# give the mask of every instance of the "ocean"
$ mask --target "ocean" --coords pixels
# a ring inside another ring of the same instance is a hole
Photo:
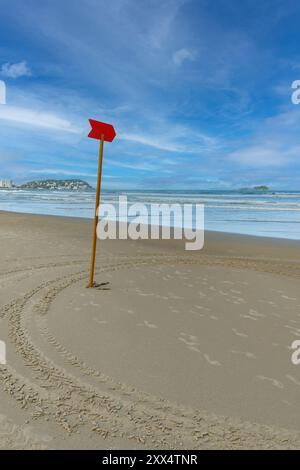
[[[126,195],[129,203],[165,203],[170,204],[177,203],[182,204],[187,203],[204,204],[205,220],[205,229],[207,230],[291,239],[300,240],[300,191],[270,191],[266,192],[236,191],[225,191],[167,190],[161,191],[147,190],[143,191],[133,190],[131,191],[103,191],[101,200],[106,203],[116,204],[120,195]],[[27,213],[77,217],[86,218],[93,218],[95,196],[94,191],[80,192],[34,190],[2,190],[0,192],[0,210]],[[190,221],[190,226],[194,226],[194,221]]]

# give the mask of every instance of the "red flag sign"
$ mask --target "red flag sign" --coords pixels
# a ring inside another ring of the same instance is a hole
[[[88,133],[88,137],[93,138],[99,140],[101,140],[101,135],[104,135],[104,140],[110,142],[112,142],[116,135],[116,133],[114,127],[110,124],[105,123],[101,122],[91,119],[89,119],[90,124],[91,126],[91,130],[89,134]]]

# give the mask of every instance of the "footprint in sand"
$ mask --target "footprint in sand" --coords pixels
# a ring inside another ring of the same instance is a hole
[[[290,300],[295,301],[297,300],[297,298],[293,298],[285,295],[281,295],[282,298],[286,300]]]
[[[120,307],[120,311],[126,312],[126,313],[130,314],[134,314],[134,311],[129,309],[121,308]]]
[[[146,320],[142,323],[139,323],[138,326],[145,326],[152,329],[158,328],[157,325],[151,323]]]
[[[199,353],[201,353],[206,361],[211,365],[216,366],[221,366],[221,364],[219,361],[211,359],[209,355],[206,353],[202,353],[198,346],[200,345],[199,341],[197,337],[193,335],[191,335],[181,332],[180,335],[179,340],[186,344],[187,348],[192,351]]]
[[[240,297],[233,296],[234,301],[238,303],[245,303],[246,301],[244,298]]]
[[[180,313],[180,311],[170,306],[169,308],[172,313]]]
[[[255,376],[260,380],[265,381],[270,381],[272,385],[276,387],[276,388],[283,389],[284,387],[284,385],[279,381],[275,379],[268,377],[260,375],[257,375],[259,376]]]
[[[232,329],[232,330],[236,335],[242,337],[246,337],[244,338],[248,337],[248,335],[244,333],[238,331],[237,329],[233,328]]]
[[[249,315],[240,315],[240,317],[250,319],[256,321],[257,321],[257,318],[254,317]]]
[[[186,337],[184,338],[188,338],[189,341],[198,342],[198,338],[196,336],[192,335],[182,332],[181,331],[180,336]]]
[[[300,329],[293,326],[288,325],[284,325],[284,327],[290,330],[292,334],[299,337],[300,333]]]
[[[211,365],[216,366],[221,366],[221,363],[220,362],[216,360],[212,360],[209,356],[209,355],[205,353],[204,355],[203,353],[203,356],[207,362]]]
[[[182,332],[181,334],[180,332],[180,336],[178,339],[188,346],[189,350],[191,348],[195,348],[199,345],[198,338],[195,336],[187,334]],[[199,350],[198,352],[200,352]]]
[[[210,308],[202,306],[196,305],[194,305],[194,308],[196,308],[200,310],[204,310],[208,312],[212,311],[211,310]]]
[[[251,309],[249,311],[249,315],[252,315],[256,317],[260,317],[262,318],[266,316],[266,315],[263,314],[258,312],[257,310]]]
[[[206,294],[200,291],[199,292],[200,297],[206,297]]]
[[[300,386],[300,381],[297,380],[297,379],[290,375],[286,375],[286,379],[287,378],[295,384],[299,386]]]
[[[184,299],[184,297],[179,296],[172,293],[168,293],[169,299],[177,300]]]
[[[100,320],[96,318],[93,318],[94,321],[99,324],[103,325],[109,323],[105,320]]]
[[[232,350],[231,353],[234,354],[243,355],[250,359],[256,359],[256,357],[253,353],[249,352],[242,351],[236,350]]]
[[[195,352],[200,353],[202,352],[195,346],[188,346],[188,349]]]
[[[224,296],[228,296],[229,294],[226,292],[219,290],[221,291],[218,291],[219,294]]]

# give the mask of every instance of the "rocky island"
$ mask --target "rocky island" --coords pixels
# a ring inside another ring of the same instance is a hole
[[[260,185],[258,186],[250,187],[246,187],[240,188],[240,190],[238,191],[245,192],[253,193],[258,192],[267,192],[271,190],[272,189],[268,186],[264,185]]]
[[[265,185],[261,185],[259,186],[255,186],[253,189],[257,191],[268,191],[271,189],[267,186]]]
[[[59,180],[51,179],[45,180],[31,181],[22,185],[18,187],[21,189],[37,190],[35,189],[52,190],[58,190],[79,191],[84,191],[93,190],[92,186],[91,186],[86,182],[82,180],[78,179]]]

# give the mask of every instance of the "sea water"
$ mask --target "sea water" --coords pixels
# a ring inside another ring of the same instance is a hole
[[[300,239],[300,191],[268,191],[264,192],[248,191],[227,191],[167,190],[163,191],[155,190],[139,191],[103,191],[101,197],[103,202],[117,205],[119,195],[126,195],[129,203],[143,203],[147,205],[151,203],[182,204],[188,203],[197,204],[204,204],[205,216],[205,229],[208,230],[292,239]],[[17,189],[5,190],[1,189],[0,194],[0,210],[27,213],[77,217],[86,218],[93,218],[95,195],[94,191],[78,192],[38,190],[21,190]],[[193,228],[195,222],[191,220],[186,223]]]

